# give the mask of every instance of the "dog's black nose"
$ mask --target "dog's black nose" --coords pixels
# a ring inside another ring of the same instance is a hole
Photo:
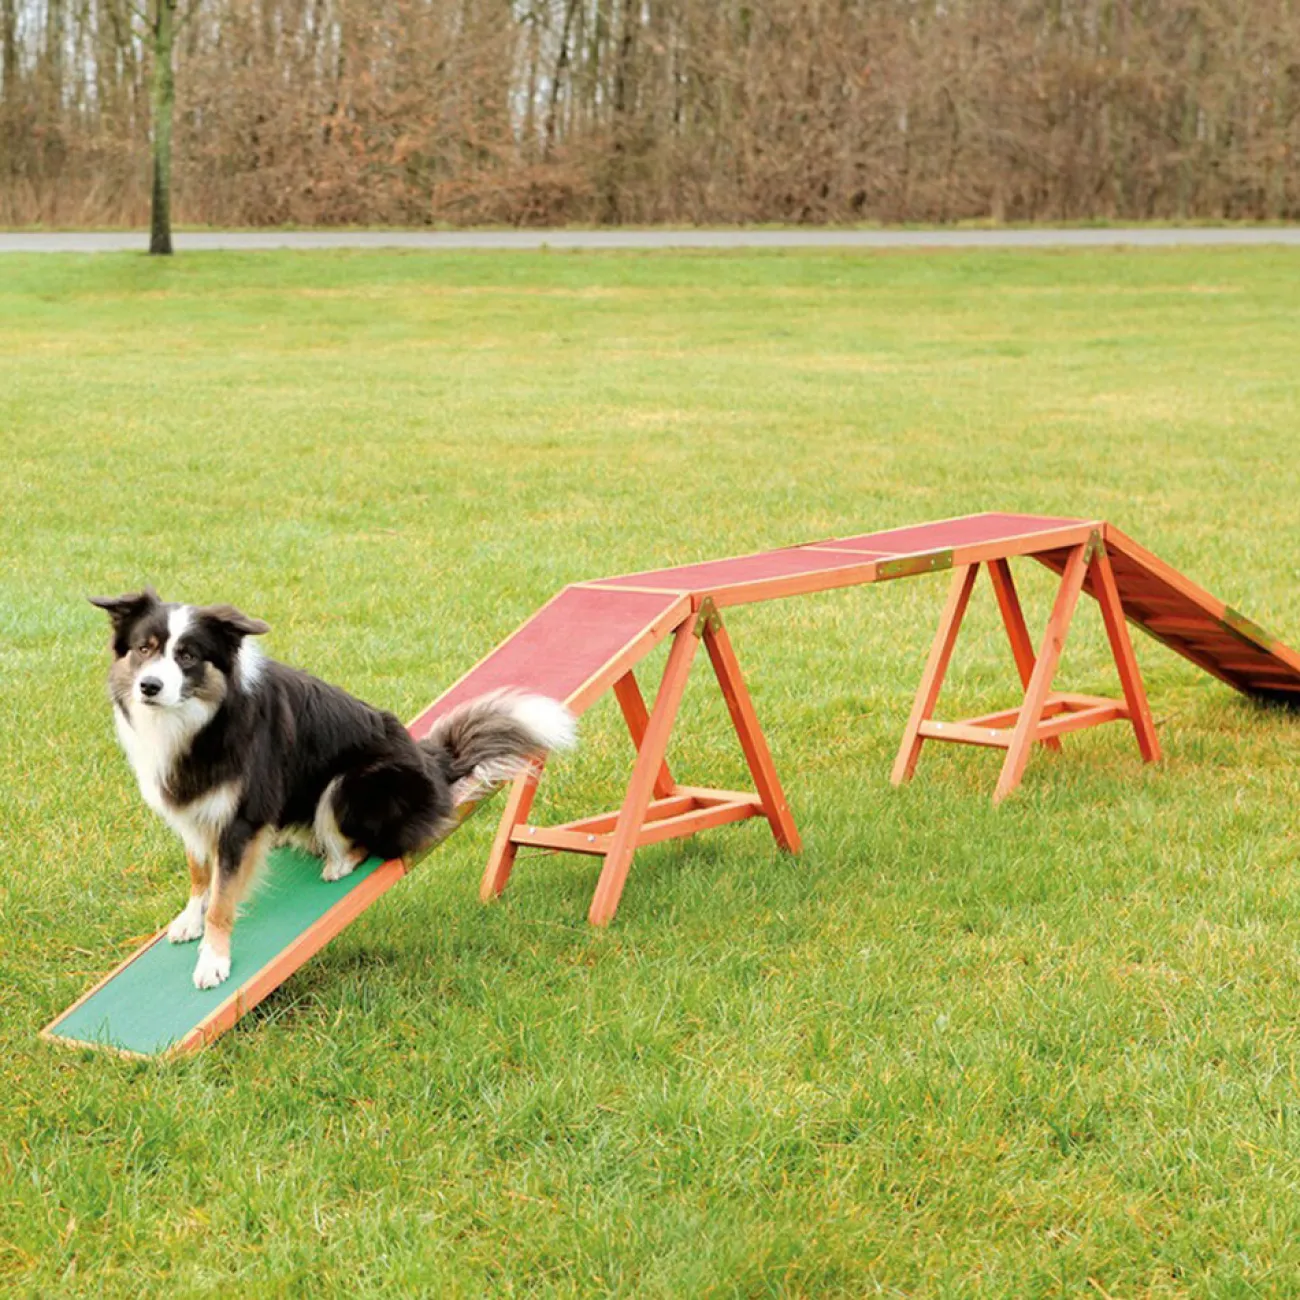
[[[153,677],[146,677],[139,680],[139,688],[142,695],[147,698],[152,698],[156,696],[161,692],[163,684],[159,678]]]

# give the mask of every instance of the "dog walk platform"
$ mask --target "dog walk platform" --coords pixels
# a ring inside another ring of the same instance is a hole
[[[765,818],[780,849],[797,853],[800,839],[721,613],[731,606],[950,571],[948,594],[891,774],[895,785],[911,779],[926,742],[964,743],[1004,751],[993,799],[999,802],[1017,788],[1035,745],[1058,748],[1066,735],[1111,721],[1130,725],[1143,760],[1159,759],[1159,744],[1127,627],[1131,623],[1228,685],[1251,696],[1300,704],[1300,655],[1103,521],[991,513],[575,584],[565,588],[419,716],[409,728],[418,739],[447,708],[502,686],[564,699],[577,715],[612,690],[636,751],[621,807],[558,825],[537,825],[530,817],[543,769],[518,779],[510,788],[479,891],[486,901],[504,890],[521,847],[594,856],[603,860],[588,919],[602,926],[614,917],[635,851],[643,846],[754,817]],[[411,863],[371,860],[340,882],[323,882],[318,859],[287,847],[272,852],[262,884],[240,911],[229,982],[214,990],[195,991],[190,981],[195,945],[170,945],[161,931],[42,1032],[51,1040],[145,1056],[191,1052],[224,1032],[403,876]],[[1020,683],[1020,700],[1002,711],[956,721],[935,717],[942,686],[981,567],[987,570]],[[678,783],[667,763],[667,750],[687,679],[700,646],[704,646],[752,775],[753,790],[738,791]],[[1081,594],[1098,602],[1117,671],[1119,693],[1105,697],[1055,689],[1058,662]],[[1012,575],[1011,560],[1032,559],[1060,575],[1048,621],[1036,640],[1028,629]],[[635,674],[636,665],[664,640],[671,644],[652,706],[647,704]]]

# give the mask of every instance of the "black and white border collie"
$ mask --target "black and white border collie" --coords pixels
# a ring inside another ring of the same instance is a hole
[[[394,715],[373,708],[338,688],[265,657],[249,638],[268,632],[268,625],[228,605],[201,607],[163,602],[151,588],[140,593],[90,600],[111,618],[113,662],[108,681],[117,731],[146,801],[182,837],[192,883],[189,901],[167,930],[172,943],[203,939],[192,979],[197,988],[213,988],[228,977],[235,910],[269,847],[285,838],[303,843],[324,858],[323,879],[336,882],[370,856],[396,858],[437,840],[457,825],[456,808],[520,774],[548,750],[569,747],[574,739],[574,718],[565,706],[547,697],[500,691],[465,703],[440,718],[429,735],[417,743]]]

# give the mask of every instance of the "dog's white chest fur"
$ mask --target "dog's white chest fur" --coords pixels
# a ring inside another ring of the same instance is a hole
[[[194,737],[211,718],[212,707],[193,697],[174,709],[157,709],[131,701],[129,721],[116,706],[113,711],[118,737],[136,775],[143,798],[180,836],[190,853],[204,861],[211,860],[221,828],[228,822],[238,805],[239,789],[236,782],[224,783],[185,805],[176,804],[167,794],[167,784],[177,762]]]

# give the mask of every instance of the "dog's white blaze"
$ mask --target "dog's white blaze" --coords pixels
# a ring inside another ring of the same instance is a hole
[[[251,691],[256,688],[262,677],[265,665],[265,659],[259,646],[253,641],[246,639],[241,642],[237,655],[238,677],[240,686],[246,691]]]
[[[547,750],[564,750],[574,746],[576,735],[576,721],[570,710],[563,704],[549,697],[531,694],[507,696],[508,708],[515,721],[531,735],[541,747]]]
[[[192,613],[191,606],[181,606],[171,611],[168,617],[168,636],[162,654],[145,664],[135,679],[134,699],[143,703],[146,697],[141,693],[140,682],[149,678],[157,679],[161,684],[161,689],[153,698],[147,707],[162,708],[173,708],[181,703],[185,676],[175,658],[177,643],[190,626]]]

